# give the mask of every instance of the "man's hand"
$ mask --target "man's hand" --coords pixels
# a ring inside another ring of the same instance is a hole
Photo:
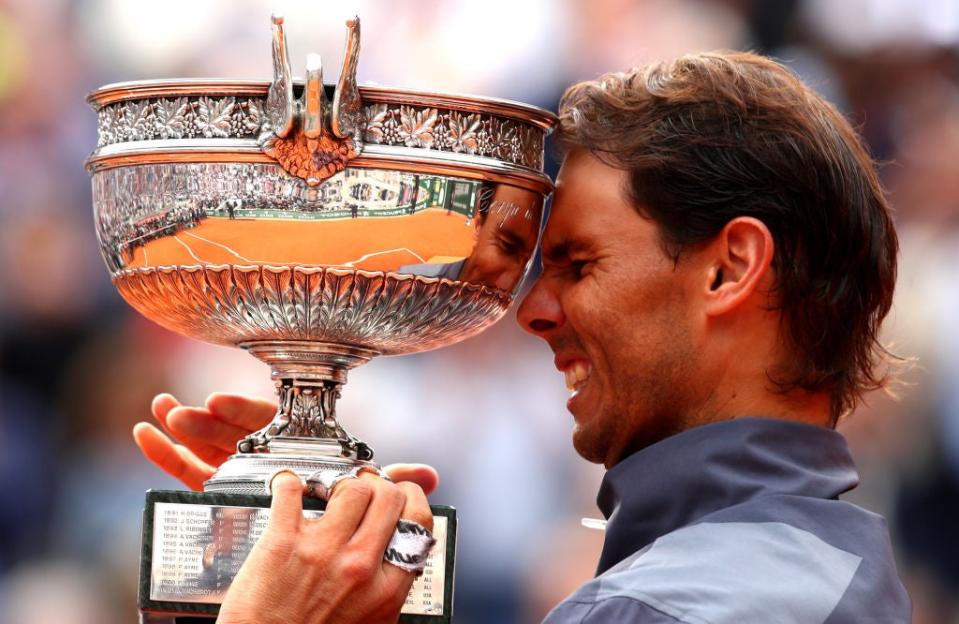
[[[203,484],[228,457],[236,452],[236,445],[239,440],[269,423],[276,413],[276,405],[270,401],[230,394],[214,393],[208,397],[203,407],[182,406],[170,393],[156,396],[151,407],[154,417],[173,440],[151,424],[142,422],[134,426],[133,437],[144,455],[153,463],[194,490],[202,490]],[[438,475],[433,468],[419,464],[394,464],[383,469],[396,482],[409,481],[418,485],[428,496],[438,485]]]
[[[277,411],[276,405],[269,401],[228,394],[217,393],[209,395],[203,407],[182,406],[170,393],[156,396],[151,407],[153,415],[167,433],[180,444],[175,443],[154,426],[147,423],[138,423],[133,430],[134,439],[145,456],[156,465],[194,490],[202,490],[202,485],[229,456],[236,452],[236,445],[239,440],[269,423]]]
[[[362,473],[359,479],[348,479],[336,484],[324,515],[317,519],[303,518],[303,483],[293,473],[281,472],[274,478],[271,486],[273,497],[269,524],[231,585],[217,620],[218,624],[289,624],[326,623],[330,624],[396,622],[415,575],[383,561],[384,552],[399,519],[412,520],[432,530],[433,519],[424,491],[412,482],[391,483],[369,473]]]
[[[412,574],[383,561],[384,552],[400,517],[432,530],[433,520],[426,496],[436,488],[439,476],[432,467],[416,464],[396,464],[385,468],[393,483],[368,473],[337,483],[324,515],[318,519],[303,518],[303,483],[292,473],[282,472],[272,480],[273,503],[269,524],[232,584],[217,620],[219,624],[347,622],[395,622],[413,580]],[[191,488],[198,491],[219,465],[234,453],[237,441],[269,423],[277,408],[269,401],[225,394],[211,394],[203,407],[182,406],[172,395],[162,394],[153,399],[152,413],[167,434],[150,424],[139,422],[133,429],[134,439],[147,459]]]

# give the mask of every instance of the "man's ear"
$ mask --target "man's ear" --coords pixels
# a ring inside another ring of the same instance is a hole
[[[762,221],[751,217],[739,217],[730,221],[709,245],[709,268],[704,285],[705,311],[709,316],[720,316],[738,307],[762,287],[770,270],[774,254],[774,242],[770,230]]]

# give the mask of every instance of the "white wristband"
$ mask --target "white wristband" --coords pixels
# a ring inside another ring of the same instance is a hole
[[[400,519],[384,554],[385,561],[406,571],[415,573],[419,575],[425,567],[427,559],[432,548],[436,541],[429,530],[415,522]]]

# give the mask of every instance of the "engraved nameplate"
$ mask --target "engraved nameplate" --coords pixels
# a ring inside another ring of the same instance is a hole
[[[149,492],[144,529],[144,559],[141,565],[141,609],[170,612],[215,614],[240,567],[267,526],[270,508],[248,505],[248,496],[238,505],[215,504],[230,496],[198,493]],[[402,621],[445,621],[451,614],[452,562],[451,523],[456,521],[449,508],[434,508],[434,536],[436,541],[423,574],[415,580],[402,611]],[[321,509],[304,509],[304,517],[317,519],[324,513]],[[189,498],[198,498],[204,502],[182,502]],[[174,502],[159,498],[180,499]],[[267,497],[254,497],[268,501]]]

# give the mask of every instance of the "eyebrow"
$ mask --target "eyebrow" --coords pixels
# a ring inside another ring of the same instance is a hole
[[[544,241],[541,250],[543,259],[549,262],[558,263],[569,258],[573,253],[585,251],[589,249],[590,245],[582,240],[565,238],[554,244]]]

